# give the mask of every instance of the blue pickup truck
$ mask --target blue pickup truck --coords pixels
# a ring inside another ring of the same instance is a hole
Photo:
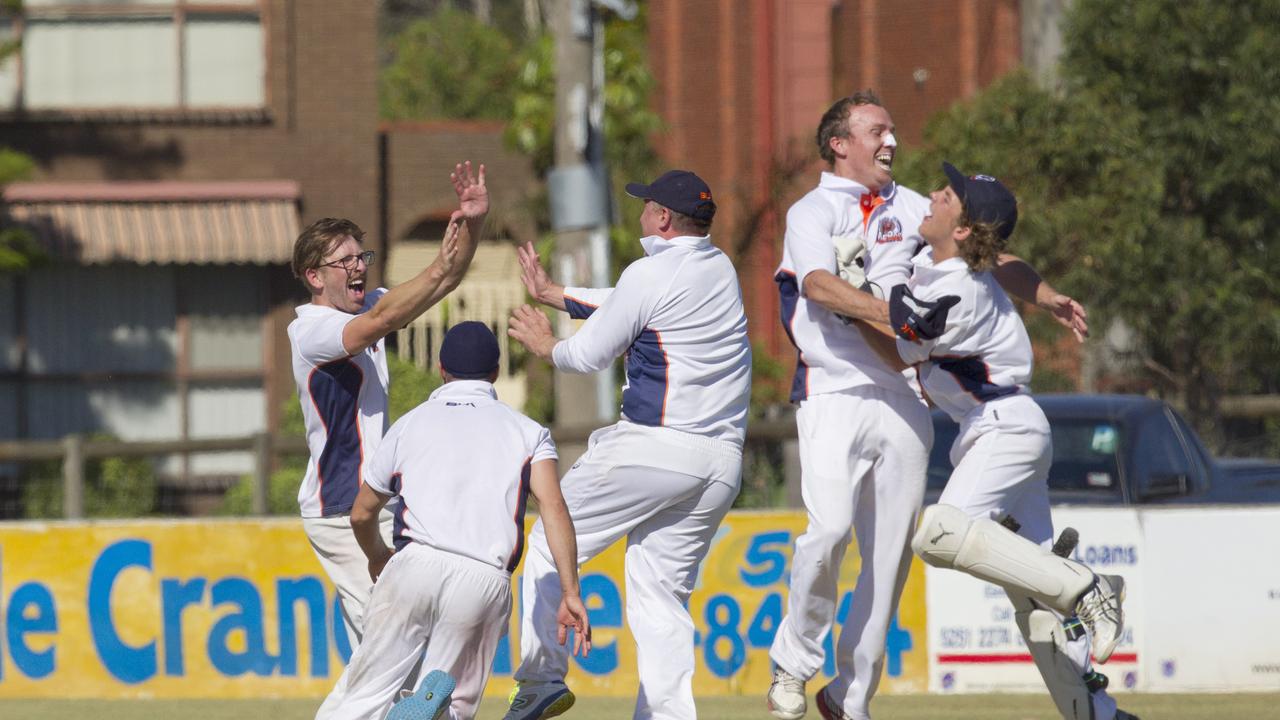
[[[1046,395],[1035,396],[1052,426],[1054,456],[1049,478],[1051,502],[1073,504],[1280,503],[1280,462],[1271,460],[1214,458],[1189,425],[1167,402],[1140,396],[1112,395]],[[942,412],[934,412],[935,439],[929,465],[928,503],[935,501],[953,470],[948,456],[959,427]]]

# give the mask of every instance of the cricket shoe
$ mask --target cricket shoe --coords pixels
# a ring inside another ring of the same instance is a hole
[[[780,720],[799,720],[806,714],[807,706],[805,691],[805,681],[797,677],[780,667],[775,667],[772,682],[767,694],[767,704],[772,715]]]
[[[815,700],[815,704],[821,716],[824,720],[854,720],[845,713],[839,704],[834,702],[829,696],[827,692],[829,685],[822,688],[816,695]]]
[[[1094,584],[1079,601],[1076,608],[1078,617],[1085,623],[1091,632],[1091,644],[1092,654],[1098,663],[1106,663],[1114,651],[1121,637],[1123,630],[1123,614],[1122,605],[1125,595],[1125,582],[1121,576],[1097,574]]]
[[[561,715],[572,707],[575,701],[575,696],[562,681],[531,681],[519,683],[509,697],[509,708],[503,720],[543,720]]]
[[[451,703],[451,698],[456,686],[455,680],[448,674],[439,670],[432,670],[422,681],[416,693],[406,697],[394,705],[385,720],[436,720],[444,715]]]
[[[1117,711],[1114,720],[1140,720],[1139,717],[1130,713],[1117,709]]]

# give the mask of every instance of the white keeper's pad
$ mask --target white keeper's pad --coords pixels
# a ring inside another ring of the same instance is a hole
[[[1068,641],[1060,618],[1051,612],[1041,609],[1015,612],[1015,620],[1036,665],[1059,712],[1066,720],[1094,720],[1091,696],[1080,670],[1063,651]]]
[[[1084,565],[1055,555],[988,518],[972,519],[961,509],[947,504],[936,504],[925,509],[912,542],[912,550],[930,565],[962,571],[1012,592],[1022,593],[1067,616],[1074,615],[1077,600],[1093,584],[1094,574]]]

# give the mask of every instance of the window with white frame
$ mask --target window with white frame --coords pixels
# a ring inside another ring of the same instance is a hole
[[[9,110],[163,110],[256,109],[266,106],[265,35],[260,0],[25,0],[20,14],[0,21],[0,42],[20,41],[20,51],[0,61],[0,105]]]

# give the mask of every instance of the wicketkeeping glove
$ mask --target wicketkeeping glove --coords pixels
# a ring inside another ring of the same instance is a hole
[[[950,308],[959,302],[960,298],[956,295],[945,295],[935,301],[920,301],[912,295],[905,284],[899,284],[892,289],[889,300],[889,311],[891,324],[897,336],[912,342],[938,338],[945,330],[947,317]]]

